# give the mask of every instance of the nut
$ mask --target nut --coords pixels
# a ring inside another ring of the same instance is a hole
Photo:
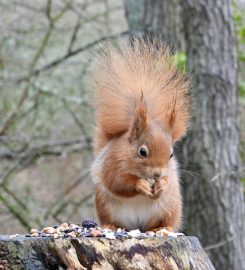
[[[55,233],[53,235],[54,238],[58,238],[59,236],[59,234]]]
[[[70,228],[69,227],[68,223],[64,222],[66,223],[63,223],[59,226],[66,229]]]
[[[76,237],[76,233],[74,231],[67,234],[67,235],[71,237]]]
[[[38,233],[39,233],[39,230],[37,229],[33,229],[33,227],[30,231],[31,234]]]
[[[98,230],[95,229],[90,231],[90,235],[93,237],[97,237],[102,236],[102,232]]]
[[[168,236],[170,232],[166,229],[164,228],[156,232],[156,236]]]
[[[48,234],[52,234],[56,233],[56,229],[55,229],[52,227],[46,227],[44,228],[43,228],[42,232]]]
[[[154,237],[156,235],[155,232],[151,231],[147,231],[146,234],[151,237]]]

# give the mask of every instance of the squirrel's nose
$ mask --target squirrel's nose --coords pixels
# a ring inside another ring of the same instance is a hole
[[[153,175],[154,178],[159,178],[161,175],[161,173],[159,172],[154,172]]]
[[[160,178],[163,176],[164,168],[160,167],[147,167],[147,169],[148,177],[151,178],[155,179]]]

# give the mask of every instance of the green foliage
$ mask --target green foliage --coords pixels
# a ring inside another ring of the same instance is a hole
[[[240,150],[240,154],[242,162],[245,162],[245,141],[241,141],[241,143],[240,148],[241,146]]]
[[[239,9],[235,9],[234,19],[235,21],[236,31],[239,44],[245,44],[245,21],[243,11]],[[242,60],[244,61],[244,54],[243,52],[243,56]]]
[[[187,61],[186,53],[184,51],[181,51],[177,52],[174,56],[174,60],[177,64],[177,67],[179,71],[184,72],[186,71],[186,59]]]
[[[244,192],[245,195],[245,177],[242,177],[241,180],[243,184]]]
[[[240,103],[244,106],[245,104],[245,81],[242,77],[242,75],[239,81],[239,87]]]
[[[234,20],[236,29],[237,40],[238,46],[238,59],[240,68],[239,89],[241,99],[242,103],[245,102],[245,81],[244,77],[245,69],[245,18],[244,13],[245,15],[245,10],[238,6],[236,2],[234,0],[233,5]]]
[[[243,80],[244,81],[240,81],[239,86],[239,90],[241,102],[243,104],[245,104],[245,81]]]

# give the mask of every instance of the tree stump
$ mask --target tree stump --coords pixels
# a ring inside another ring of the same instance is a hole
[[[137,238],[111,240],[104,238],[69,238],[57,239],[46,237],[32,237],[18,236],[13,238],[8,236],[0,236],[0,269],[33,269],[37,270],[52,269],[67,269],[71,270],[88,269],[96,270],[97,269],[103,270],[119,269],[124,270],[128,269],[132,270],[147,269],[158,269],[175,270],[179,269],[188,270],[210,270],[215,269],[196,237],[181,237],[175,238],[167,237],[136,239]]]

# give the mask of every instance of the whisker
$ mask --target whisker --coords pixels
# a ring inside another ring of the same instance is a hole
[[[178,165],[182,166],[195,167],[200,167],[200,165],[193,163],[187,163],[189,164],[185,163],[181,163],[181,161],[177,160]]]
[[[195,176],[200,176],[200,174],[196,172],[186,170],[180,169],[179,170],[179,171],[184,173],[188,175]]]
[[[196,176],[200,176],[200,174],[196,172],[191,171],[182,169],[177,170],[182,173],[182,172],[187,175]],[[169,171],[172,172],[176,172],[176,169],[174,168],[169,168]]]

